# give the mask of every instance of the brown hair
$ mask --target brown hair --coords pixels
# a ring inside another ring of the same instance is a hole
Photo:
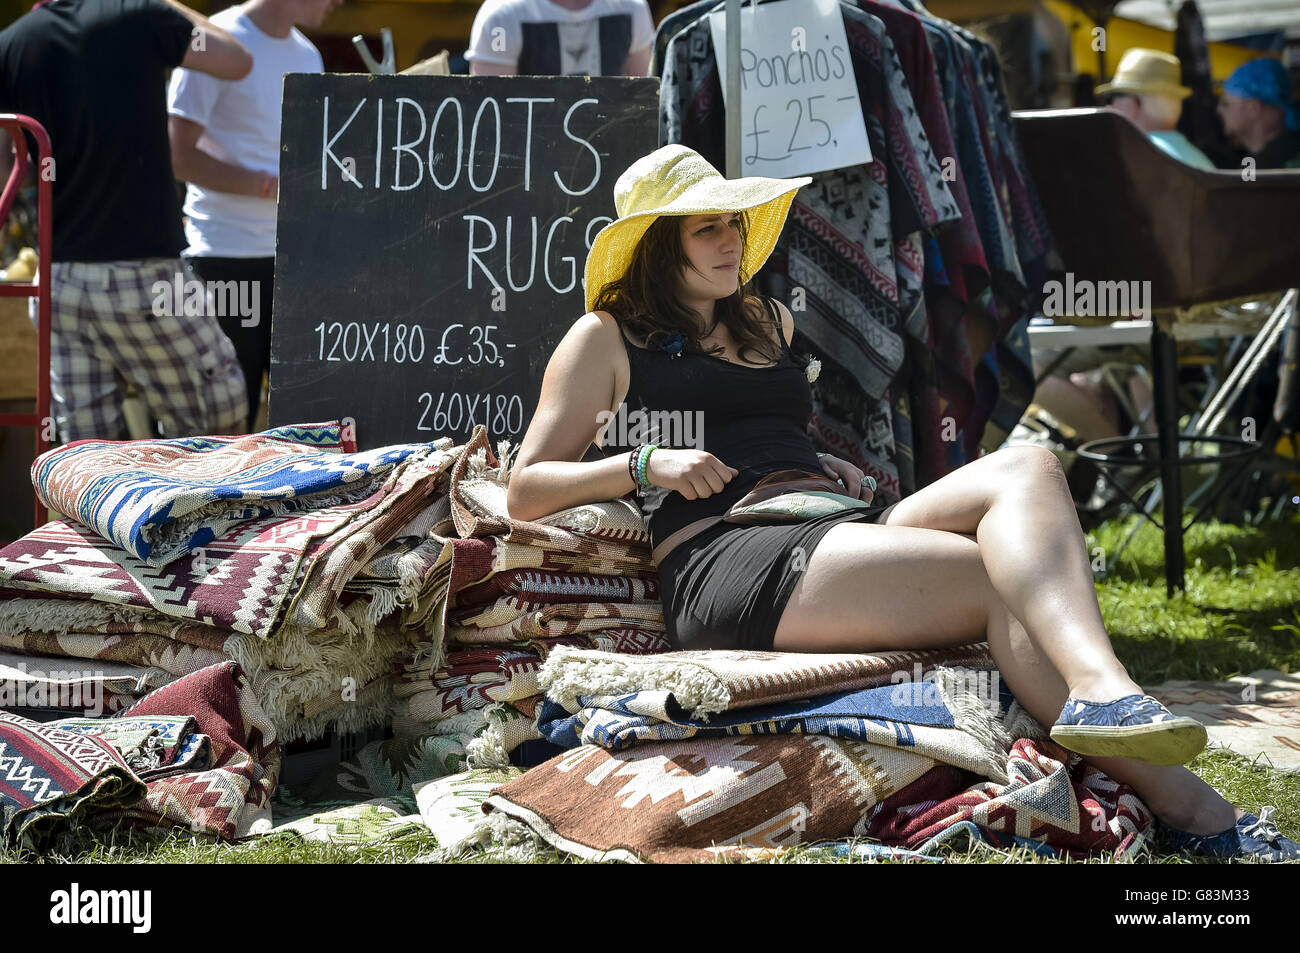
[[[698,341],[706,330],[698,313],[681,304],[678,297],[685,268],[693,268],[682,245],[680,230],[682,216],[663,215],[656,219],[643,235],[624,274],[601,288],[592,309],[608,311],[618,322],[644,339],[646,348],[657,349],[672,333],[681,332],[687,337],[687,350],[718,355],[723,349],[718,344],[705,351]],[[776,362],[780,354],[765,328],[766,309],[751,288],[752,276],[741,272],[736,293],[716,301],[714,315],[719,324],[726,326],[737,345],[738,356],[744,361],[759,363],[744,356],[747,350],[758,353],[766,363]],[[748,212],[738,212],[742,262],[748,238]]]

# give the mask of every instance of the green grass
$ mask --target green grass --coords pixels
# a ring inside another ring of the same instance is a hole
[[[1186,532],[1187,591],[1166,599],[1161,533],[1151,524],[1144,524],[1114,566],[1110,578],[1098,584],[1098,600],[1117,655],[1140,685],[1153,685],[1169,679],[1218,679],[1270,667],[1286,672],[1300,671],[1300,516],[1292,515],[1287,521],[1258,528],[1211,523],[1194,525]],[[1103,525],[1088,537],[1089,552],[1115,553],[1138,517]]]
[[[1186,534],[1187,592],[1166,599],[1161,534],[1150,524],[1141,527],[1108,578],[1097,583],[1100,606],[1118,656],[1141,685],[1154,685],[1167,679],[1220,679],[1265,668],[1300,672],[1300,514],[1260,528],[1215,524],[1195,525]],[[380,844],[354,847],[331,844],[305,844],[289,838],[264,839],[240,845],[198,843],[179,833],[163,839],[118,834],[111,843],[84,838],[64,857],[42,857],[0,851],[0,862],[237,864],[298,863],[405,863],[429,854],[438,845],[428,832],[416,831]],[[1285,833],[1300,833],[1300,778],[1218,751],[1201,753],[1188,767],[1232,802],[1253,811],[1265,803],[1276,807],[1274,819]],[[944,848],[937,852],[952,863],[1060,863],[1023,849],[1005,851],[979,846],[956,850]],[[1105,524],[1087,536],[1090,553],[1100,546],[1108,555],[1118,550],[1137,517]],[[804,846],[781,855],[772,863],[861,863],[866,861],[836,858]],[[1200,863],[1198,858],[1147,853],[1144,859],[1154,863]],[[538,859],[550,863],[580,862],[548,850]],[[492,857],[472,856],[462,863],[494,863]],[[1110,863],[1105,855],[1082,862]]]

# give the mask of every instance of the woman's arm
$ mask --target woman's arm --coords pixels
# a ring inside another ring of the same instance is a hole
[[[605,421],[601,412],[612,413],[623,396],[616,393],[618,359],[622,354],[621,331],[613,317],[603,312],[586,314],[571,327],[548,362],[537,409],[524,436],[510,479],[506,506],[513,519],[534,520],[582,503],[612,500],[636,488],[628,468],[630,452],[597,461],[580,461]],[[697,500],[721,491],[739,472],[704,450],[663,448],[652,453],[646,468],[650,483],[679,493],[687,500]]]
[[[614,346],[622,346],[612,335],[620,333],[613,320],[589,313],[577,320],[559,343],[545,370],[538,406],[523,439],[508,483],[507,508],[513,519],[532,520],[584,503],[616,499],[636,487],[628,471],[629,452],[598,461],[579,462],[600,429],[600,412],[614,410],[616,378]]]

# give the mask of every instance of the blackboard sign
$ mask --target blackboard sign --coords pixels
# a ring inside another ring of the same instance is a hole
[[[645,78],[287,75],[284,86],[271,369],[270,425],[352,417],[361,449],[446,436],[462,443],[479,423],[493,439],[521,439],[536,406],[546,362],[564,332],[583,312],[583,264],[595,234],[615,217],[612,186],[623,169],[658,146],[658,80]]]

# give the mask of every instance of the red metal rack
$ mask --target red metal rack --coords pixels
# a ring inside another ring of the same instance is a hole
[[[15,161],[0,199],[0,224],[6,222],[13,202],[22,185],[29,163],[25,133],[31,134],[37,145],[38,193],[38,270],[36,284],[0,282],[0,297],[36,297],[38,312],[38,362],[37,402],[35,414],[0,414],[0,426],[31,427],[35,430],[37,456],[49,449],[46,435],[50,418],[50,328],[51,314],[50,279],[52,236],[52,175],[45,174],[53,155],[49,136],[41,124],[28,116],[17,114],[0,114],[0,129],[4,129],[14,141]],[[34,527],[46,523],[45,511],[38,498],[34,504]]]

